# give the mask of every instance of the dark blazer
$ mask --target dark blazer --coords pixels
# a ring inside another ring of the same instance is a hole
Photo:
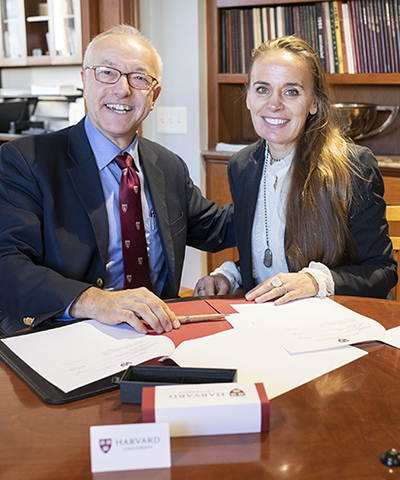
[[[0,150],[0,276],[2,283],[0,290],[0,309],[3,314],[18,319],[21,323],[27,317],[35,319],[34,325],[50,318],[60,316],[73,299],[90,286],[102,287],[104,283],[109,239],[107,215],[104,196],[96,162],[86,135],[83,120],[76,125],[51,134],[31,136],[4,144]],[[205,199],[189,177],[188,168],[181,158],[159,145],[143,138],[139,138],[139,156],[153,202],[167,264],[168,276],[162,297],[170,298],[178,295],[186,245],[209,251],[217,251],[234,245],[233,218],[233,206],[229,205],[219,209],[216,204]]]
[[[358,264],[356,265],[344,260],[342,266],[331,269],[335,285],[335,294],[385,298],[397,282],[397,265],[394,259],[392,245],[389,237],[385,211],[386,205],[383,199],[384,189],[383,181],[375,158],[371,151],[367,148],[349,144],[349,154],[351,158],[359,158],[362,176],[354,175],[355,193],[349,212],[349,227],[354,239],[358,253]],[[251,234],[259,187],[263,170],[265,141],[261,140],[256,144],[250,145],[233,156],[228,164],[228,173],[230,188],[235,208],[235,229],[243,287],[246,292],[255,286],[252,271]]]

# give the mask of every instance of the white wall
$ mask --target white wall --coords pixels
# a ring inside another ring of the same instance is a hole
[[[155,109],[144,123],[143,136],[158,142],[181,156],[187,162],[193,182],[200,187],[204,186],[204,167],[200,152],[205,149],[207,144],[206,79],[206,47],[205,0],[140,0],[140,19],[141,29],[145,36],[149,38],[160,54],[164,64],[161,95],[157,101]],[[187,107],[187,134],[163,134],[157,132],[157,109],[159,107]],[[199,277],[206,274],[206,255],[192,248],[187,248],[182,285],[192,288]]]

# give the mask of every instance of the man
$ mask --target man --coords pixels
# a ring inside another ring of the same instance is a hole
[[[3,285],[0,291],[1,329],[6,333],[53,319],[94,318],[103,323],[112,324],[127,323],[141,333],[147,333],[146,322],[158,333],[180,327],[177,318],[160,298],[170,298],[178,294],[186,244],[212,252],[234,245],[232,206],[228,205],[220,209],[202,196],[189,177],[187,166],[179,157],[159,145],[137,136],[138,128],[153,108],[161,90],[160,83],[162,64],[157,51],[135,28],[120,25],[98,36],[90,43],[85,54],[82,78],[88,115],[76,125],[51,134],[28,137],[4,144],[0,151],[0,273]],[[132,280],[132,275],[124,275],[122,237],[118,197],[121,179],[129,169],[120,167],[115,157],[125,151],[132,157],[132,169],[140,181],[142,210],[151,280],[151,291],[144,287],[124,289],[124,282]]]

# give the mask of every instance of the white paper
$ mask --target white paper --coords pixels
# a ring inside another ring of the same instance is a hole
[[[93,473],[100,472],[137,470],[142,469],[167,468],[171,466],[171,454],[169,428],[167,423],[143,423],[141,424],[131,424],[117,425],[95,426],[90,427],[91,469]]]
[[[116,326],[105,325],[93,320],[88,320],[36,333],[1,339],[7,346],[26,363],[43,377],[66,393],[72,390],[126,369],[131,365],[135,365],[162,355],[170,355],[176,347],[168,337],[138,334],[132,327],[125,324]]]
[[[293,301],[283,305],[277,306],[270,302],[259,304],[242,304],[232,305],[235,309],[245,316],[261,331],[272,337],[291,353],[309,352],[333,348],[362,342],[375,341],[382,341],[385,337],[386,330],[382,325],[374,320],[359,314],[327,298],[323,299],[317,298],[309,298]]]
[[[365,355],[364,351],[344,345],[331,349],[327,348],[332,338],[328,336],[322,350],[306,353],[289,354],[288,348],[292,348],[293,335],[289,335],[282,326],[293,323],[297,327],[305,325],[313,319],[318,323],[330,316],[338,325],[342,318],[355,318],[367,326],[380,324],[355,313],[328,299],[306,299],[276,307],[272,303],[257,305],[235,304],[231,306],[244,313],[232,315],[228,318],[234,329],[203,338],[184,342],[176,348],[168,337],[139,334],[127,325],[111,326],[90,320],[45,331],[2,339],[11,350],[48,381],[66,392],[121,371],[129,367],[159,356],[169,356],[182,367],[234,368],[238,370],[238,382],[264,382],[269,398],[277,396]],[[351,341],[379,340],[379,334],[372,327],[352,337]],[[314,340],[297,340],[303,350],[307,349],[316,350],[315,345],[322,346]],[[332,329],[328,324],[324,333],[331,335]]]
[[[364,350],[349,346],[316,352],[292,355],[270,336],[253,324],[244,315],[234,314],[228,318],[235,328],[212,336],[181,343],[170,357],[179,365],[188,367],[233,368],[238,370],[237,382],[263,382],[269,399],[273,398],[308,382],[322,375],[338,368],[367,354]],[[235,309],[238,305],[232,305]]]
[[[385,343],[387,344],[397,348],[400,348],[400,326],[394,328],[386,330]]]

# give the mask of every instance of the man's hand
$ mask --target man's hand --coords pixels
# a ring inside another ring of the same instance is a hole
[[[223,295],[228,294],[230,289],[230,285],[229,281],[225,275],[221,274],[217,274],[215,275],[205,276],[198,280],[194,289],[193,296],[202,296]]]
[[[102,323],[112,325],[126,323],[133,327],[136,331],[143,334],[147,334],[147,329],[143,322],[147,322],[157,333],[168,332],[175,328],[179,328],[180,324],[176,316],[163,301],[154,294],[144,287],[119,291],[104,291],[94,287],[93,286],[80,294],[70,308],[69,314],[75,318],[93,318]]]

